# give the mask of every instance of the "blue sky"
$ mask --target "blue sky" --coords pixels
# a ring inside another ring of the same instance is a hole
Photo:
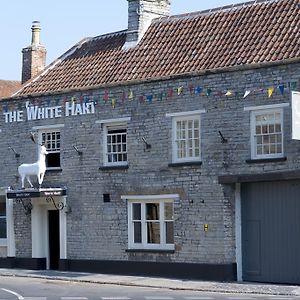
[[[41,41],[47,50],[47,65],[83,38],[85,37],[94,36],[125,29],[127,28],[127,0],[112,0],[108,1],[100,0],[50,0],[46,1],[34,0],[10,0],[1,2],[0,20],[1,30],[0,65],[0,79],[13,80],[20,80],[22,59],[21,49],[31,44],[31,27],[32,21],[37,20],[41,22]],[[178,14],[203,10],[216,7],[243,2],[242,0],[171,0],[171,14]]]

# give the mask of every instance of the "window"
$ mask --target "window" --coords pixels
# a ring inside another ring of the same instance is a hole
[[[7,237],[6,220],[6,200],[5,196],[0,196],[0,239],[6,239]]]
[[[46,147],[48,153],[46,156],[46,163],[47,169],[52,169],[59,168],[61,167],[60,156],[61,138],[61,134],[59,129],[48,129],[50,130],[45,130],[40,132],[41,139],[41,143]]]
[[[105,124],[104,129],[104,165],[127,165],[127,126],[126,122],[121,124]]]
[[[158,195],[154,196],[122,196],[122,198],[128,200],[128,243],[129,249],[146,249],[169,250],[174,250],[174,199],[179,197],[177,195]]]
[[[253,159],[266,158],[272,158],[283,157],[283,109],[272,109],[270,110],[259,110],[251,112],[251,140],[252,148],[251,155]]]
[[[201,160],[200,137],[200,115],[199,114],[195,115],[182,116],[174,117],[172,125],[173,129],[173,162],[180,162],[199,161]]]

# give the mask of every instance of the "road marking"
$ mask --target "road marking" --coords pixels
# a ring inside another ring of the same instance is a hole
[[[173,297],[169,297],[155,296],[146,296],[145,299],[150,300],[171,300],[175,299]]]
[[[24,300],[47,300],[47,297],[24,297]]]
[[[89,298],[85,297],[61,297],[62,300],[86,300]]]
[[[192,297],[184,297],[184,299],[189,300],[211,300],[216,298],[210,297],[204,297],[206,296],[201,297],[197,296],[199,297],[194,297],[190,296]]]
[[[6,289],[2,288],[0,289],[8,293],[12,294],[18,298],[18,300],[24,300],[24,297],[17,293],[13,291]]]
[[[101,299],[106,300],[129,300],[132,298],[129,298],[125,296],[126,297],[101,297]]]
[[[267,299],[272,300],[284,300],[295,299],[292,297],[270,297]]]
[[[246,297],[248,296],[236,296],[232,297],[227,297],[227,299],[232,300],[247,300],[256,299],[258,298],[252,297],[248,297],[250,296]]]

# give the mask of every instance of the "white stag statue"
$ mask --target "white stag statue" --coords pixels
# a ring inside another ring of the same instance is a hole
[[[37,162],[30,164],[23,164],[18,167],[18,171],[21,178],[22,183],[22,187],[24,190],[24,183],[25,177],[32,188],[33,186],[30,180],[30,176],[37,176],[40,187],[43,181],[46,169],[46,163],[45,158],[48,153],[45,146],[41,145],[39,149],[39,157]]]

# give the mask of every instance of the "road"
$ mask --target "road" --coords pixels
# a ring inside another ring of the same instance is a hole
[[[0,276],[0,300],[55,300],[59,299],[62,300],[291,300],[300,299],[296,297],[264,295],[242,294],[229,294],[211,293],[188,291],[151,288],[132,287],[113,285],[94,284],[75,282],[71,282],[50,280],[30,278],[10,277],[4,277]]]

